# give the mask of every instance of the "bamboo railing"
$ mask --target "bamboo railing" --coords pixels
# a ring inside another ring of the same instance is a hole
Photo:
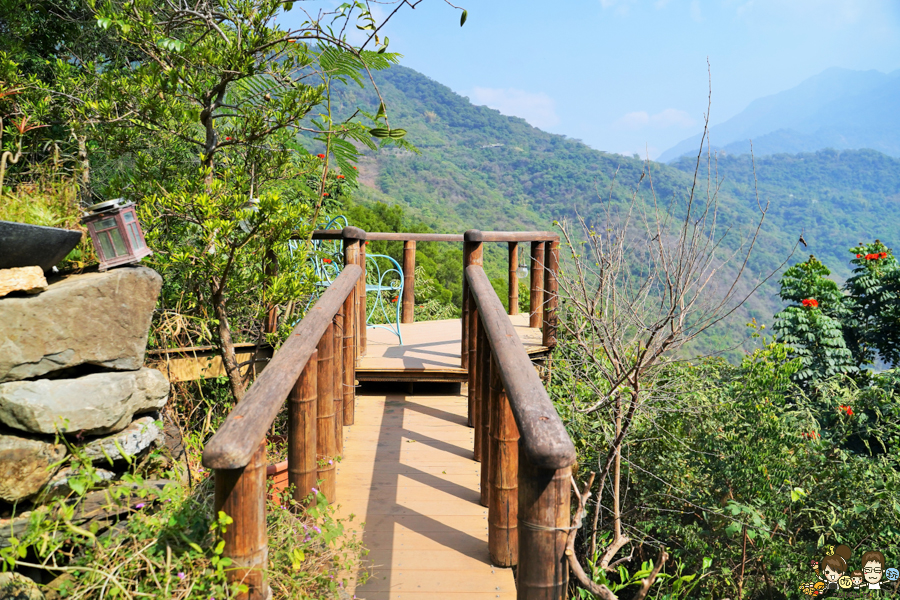
[[[496,234],[470,230],[465,233],[465,280],[468,285],[464,299],[468,320],[469,376],[470,420],[475,429],[475,456],[482,464],[481,503],[489,508],[489,549],[492,563],[507,567],[518,565],[517,598],[521,600],[565,599],[568,582],[568,568],[565,555],[565,545],[570,526],[570,476],[576,457],[575,449],[538,375],[482,266],[482,243],[497,238]],[[544,327],[545,339],[549,330],[555,343],[556,276],[558,240],[550,239],[532,243],[532,248],[549,242],[547,267],[540,263],[546,302]],[[532,282],[538,279],[532,270]]]
[[[224,555],[233,560],[228,579],[246,584],[250,591],[243,597],[255,600],[269,596],[266,574],[268,554],[265,511],[266,479],[265,436],[285,402],[288,406],[288,471],[294,499],[300,503],[321,480],[320,490],[330,502],[335,500],[335,459],[341,455],[342,425],[353,424],[355,398],[354,389],[357,344],[353,343],[359,324],[359,285],[363,272],[360,266],[359,240],[347,238],[345,246],[345,268],[298,325],[204,449],[202,464],[215,472],[215,510],[224,512],[234,520],[224,534]]]
[[[544,291],[551,282],[555,285],[558,259],[559,236],[550,232],[496,232],[482,232],[483,242],[504,242],[508,244],[509,261],[508,276],[508,314],[515,315],[519,313],[518,244],[525,242],[531,245],[530,274],[530,326],[543,329],[543,345],[551,348],[555,346],[556,325],[555,316],[555,304],[551,306],[544,300]],[[464,235],[448,234],[389,232],[366,232],[354,227],[348,227],[341,230],[330,229],[313,231],[312,238],[318,240],[362,240],[361,251],[365,253],[365,241],[403,241],[403,252],[401,261],[404,277],[403,294],[401,300],[401,323],[414,323],[416,246],[416,242],[448,242],[465,243]],[[463,337],[462,366],[468,366],[468,319],[463,306]],[[361,354],[365,355],[365,328],[360,332]],[[545,270],[544,260],[545,248],[547,253],[555,252],[555,263],[548,259]],[[544,318],[545,312],[553,317],[549,320]],[[463,279],[464,295],[467,282]],[[361,261],[360,265],[365,269],[365,262]],[[552,272],[549,276],[546,269]]]
[[[543,232],[495,232],[467,231],[463,236],[442,234],[368,233],[352,226],[340,230],[315,231],[314,239],[343,239],[345,268],[301,321],[204,449],[202,464],[215,472],[215,511],[223,511],[234,520],[224,535],[224,555],[233,561],[227,578],[248,585],[247,600],[263,600],[269,596],[266,574],[268,552],[265,511],[266,478],[265,436],[285,401],[288,406],[288,471],[295,501],[301,502],[320,481],[320,490],[331,503],[335,498],[335,458],[341,455],[342,426],[354,424],[355,368],[366,347],[365,282],[365,240],[398,240],[404,242],[404,272],[409,291],[409,320],[412,316],[416,241],[464,242],[464,263],[461,359],[469,378],[469,425],[475,428],[474,458],[482,463],[481,503],[489,508],[489,548],[492,561],[499,566],[518,566],[517,595],[518,600],[563,600],[566,596],[568,569],[564,554],[570,516],[570,479],[576,451],[527,353],[483,269],[483,242],[509,243],[509,314],[518,314],[517,243],[531,243],[531,327],[542,327],[543,345],[551,347],[556,343],[558,236]]]

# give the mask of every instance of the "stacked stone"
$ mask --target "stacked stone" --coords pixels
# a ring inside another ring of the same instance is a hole
[[[161,433],[155,422],[169,395],[169,382],[161,372],[143,367],[150,322],[162,281],[156,272],[143,266],[63,277],[50,283],[44,291],[30,296],[12,295],[0,299],[0,499],[9,503],[29,499],[48,487],[65,486],[67,446],[58,439],[59,433],[95,462],[101,477],[113,479],[126,463],[123,454],[136,455],[150,446]]]

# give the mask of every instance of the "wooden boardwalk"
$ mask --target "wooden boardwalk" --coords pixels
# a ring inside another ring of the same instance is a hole
[[[461,319],[445,320],[400,324],[404,345],[399,345],[397,336],[383,328],[372,328],[367,330],[367,354],[359,360],[356,369],[356,378],[360,381],[404,381],[461,382],[467,380],[467,371],[461,367],[460,356]],[[543,353],[549,350],[542,345],[542,333],[540,329],[528,327],[528,315],[509,316],[527,352],[531,355]]]
[[[405,396],[401,394],[369,395],[358,395],[355,425],[345,427],[343,459],[338,468],[337,491],[340,516],[356,515],[352,523],[364,522],[363,543],[370,552],[365,562],[371,578],[364,585],[347,590],[359,598],[368,600],[423,599],[512,599],[517,597],[512,570],[492,566],[489,559],[487,509],[479,504],[480,465],[473,460],[473,429],[466,426],[467,398],[465,394]]]

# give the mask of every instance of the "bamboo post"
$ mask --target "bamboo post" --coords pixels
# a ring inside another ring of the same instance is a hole
[[[481,456],[481,496],[480,503],[485,507],[489,506],[490,486],[489,477],[490,473],[491,457],[490,431],[489,429],[491,409],[491,394],[490,390],[491,378],[491,368],[492,352],[486,334],[486,329],[483,320],[479,329],[478,354],[479,359],[480,405],[480,418]]]
[[[517,271],[518,267],[518,242],[508,242],[509,261],[508,272],[508,315],[519,315],[519,310],[518,306],[519,298],[519,284]]]
[[[333,503],[335,499],[335,466],[333,461],[336,455],[335,422],[333,392],[334,379],[333,370],[333,354],[334,324],[329,324],[317,347],[318,356],[317,371],[317,478],[322,480],[320,491],[324,494],[329,502]]]
[[[344,380],[343,401],[343,419],[344,425],[353,425],[355,420],[355,375],[359,320],[358,304],[359,297],[358,284],[350,293],[344,303],[343,312],[350,317],[345,322],[343,345]],[[346,239],[344,248],[345,258],[345,265],[358,264],[360,241],[355,239]]]
[[[317,381],[317,368],[318,356],[315,350],[310,357],[288,399],[288,472],[289,482],[293,487],[293,499],[298,503],[302,502],[316,485],[317,479],[316,447]]]
[[[491,446],[489,508],[489,549],[492,562],[498,566],[509,567],[516,565],[518,561],[518,457],[519,451],[518,444],[519,434],[506,393],[503,388],[499,367],[494,359],[491,365],[491,396],[490,441]]]
[[[340,457],[343,453],[343,352],[344,320],[343,305],[335,317],[333,331],[334,336],[333,343],[333,360],[332,364],[333,386],[332,390],[334,410],[335,442],[335,457]]]
[[[475,361],[474,346],[476,342],[475,333],[476,335],[475,323],[477,311],[474,297],[468,287],[467,279],[463,276],[463,319],[461,335],[461,366],[468,372],[468,426],[474,426],[475,420],[474,414],[476,397],[474,374],[475,370]],[[481,232],[477,230],[467,230],[464,235],[464,268],[471,265],[478,266],[483,266],[483,248],[481,240]]]
[[[358,263],[362,270],[357,290],[358,302],[359,302],[358,335],[359,339],[358,344],[358,354],[360,357],[365,356],[367,347],[367,320],[366,311],[367,307],[366,282],[366,244],[369,242],[360,242],[358,257]]]
[[[234,520],[222,536],[225,543],[223,556],[232,559],[232,565],[226,572],[230,583],[240,582],[248,586],[248,592],[237,597],[243,600],[263,600],[269,596],[266,572],[268,555],[265,505],[266,475],[265,442],[262,442],[245,467],[236,469],[216,469],[214,505],[216,513],[222,511]]]
[[[344,302],[343,312],[345,316],[343,338],[342,359],[343,365],[342,372],[343,376],[342,387],[342,419],[343,425],[353,425],[355,418],[355,371],[354,348],[354,321],[353,317],[355,308],[354,304],[353,291]]]
[[[531,245],[530,286],[530,314],[529,327],[534,328],[538,328],[542,327],[543,298],[542,288],[544,273],[544,250],[545,246],[544,242],[534,241]]]
[[[544,272],[544,302],[545,306],[543,317],[542,345],[549,348],[556,347],[558,320],[557,310],[558,306],[558,283],[557,279],[559,260],[559,241],[547,242],[546,251],[546,268]]]
[[[468,369],[468,322],[471,303],[469,296],[468,283],[467,278],[463,275],[462,284],[461,340],[461,345],[460,349],[461,355],[461,368]],[[463,245],[463,272],[469,263],[472,249],[469,242],[465,241]],[[471,426],[471,414],[467,425]]]
[[[479,340],[484,337],[477,307],[473,305],[471,314],[469,338],[470,342],[468,380],[468,390],[472,424],[474,431],[473,452],[475,461],[481,461],[483,450],[481,435],[481,404],[483,400],[481,393],[480,353]]]
[[[517,583],[517,600],[566,600],[569,569],[565,554],[566,539],[570,525],[570,489],[571,467],[556,469],[545,469],[532,466],[523,451],[519,465],[519,476],[520,486],[518,504],[519,522],[522,526],[519,535],[519,560],[516,585]]]
[[[414,292],[415,288],[416,240],[405,240],[403,250],[403,272],[404,284],[401,309],[401,323],[414,323]]]

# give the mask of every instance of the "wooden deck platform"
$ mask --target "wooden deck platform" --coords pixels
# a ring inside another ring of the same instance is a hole
[[[459,319],[401,324],[401,332],[405,343],[401,347],[397,336],[383,328],[371,328],[367,330],[367,353],[358,362],[356,376],[358,381],[414,381],[437,382],[462,382],[467,380],[467,371],[461,367],[460,355],[461,323]],[[530,356],[545,353],[549,350],[543,345],[541,329],[528,327],[528,315],[521,314],[509,317]]]
[[[370,550],[366,564],[371,578],[362,586],[351,585],[350,595],[366,600],[425,599],[512,599],[517,597],[512,570],[492,566],[489,559],[487,509],[479,504],[480,465],[472,459],[473,430],[466,426],[467,397],[463,395],[361,395],[357,397],[356,424],[345,428],[343,459],[338,467],[337,496],[340,517],[356,515],[352,523],[364,522],[363,545]]]

